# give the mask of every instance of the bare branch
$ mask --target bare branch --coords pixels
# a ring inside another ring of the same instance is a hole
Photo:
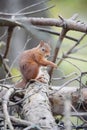
[[[60,80],[64,79],[69,78],[74,75],[76,75],[78,74],[74,72],[69,74],[68,75],[57,78],[52,78],[52,80]]]
[[[6,30],[2,36],[0,36],[0,40],[2,40],[2,39],[7,33],[7,32]]]
[[[52,61],[55,62],[57,58],[60,48],[60,47],[65,36],[68,30],[66,29],[62,29],[61,33],[57,42],[54,54],[53,59]],[[49,72],[50,78],[52,76],[53,68],[51,68],[50,67]]]
[[[48,18],[41,18],[33,17],[25,18],[27,17],[23,17],[19,18],[14,18],[14,20],[10,19],[0,18],[0,26],[18,26],[23,27],[21,23],[22,22],[26,22],[33,25],[49,26],[64,27],[64,22],[63,21],[59,19],[58,21],[58,19]],[[67,19],[66,21],[65,19],[66,25],[68,30],[72,30],[82,32],[87,33],[87,24],[83,24],[80,22],[75,21],[71,19]]]
[[[61,34],[57,32],[50,29],[43,28],[37,27],[34,26],[35,29],[40,31],[48,33],[59,36]],[[79,40],[70,36],[67,36],[66,34],[65,38],[66,38],[73,41],[77,42]]]
[[[21,119],[17,118],[13,116],[10,116],[10,119],[11,121],[17,123],[15,124],[19,124],[23,126],[30,126],[34,125],[32,122]],[[0,113],[0,117],[2,118],[6,118],[5,117],[4,115]]]
[[[64,106],[64,113],[65,117],[64,115],[65,119],[64,117],[65,126],[65,129],[67,130],[71,130],[71,123],[70,119],[71,115],[71,100],[70,95],[66,95],[65,97]]]
[[[74,78],[69,80],[70,81],[65,82],[62,86],[61,84],[61,87],[58,91],[64,87],[68,85],[74,81],[80,78],[80,76],[78,76]]]
[[[3,60],[3,65],[5,70],[9,77],[13,76],[12,75],[9,67],[4,59]]]
[[[9,16],[16,16],[29,15],[34,14],[45,11],[54,7],[54,5],[51,5],[51,6],[41,9],[34,11],[22,13],[6,13],[0,12],[0,15]]]
[[[0,83],[1,82],[8,80],[11,80],[18,77],[21,77],[21,75],[14,75],[16,76],[7,77],[3,79],[0,79]]]
[[[87,60],[75,57],[66,55],[65,57],[72,59],[77,60],[84,62],[87,62]]]
[[[73,21],[77,19],[78,15],[77,13],[73,15],[70,19],[74,20]]]
[[[76,65],[68,60],[67,60],[64,58],[65,59],[61,58],[57,58],[63,60],[69,63],[73,66],[81,73],[81,69]],[[60,62],[59,60],[58,64],[58,66]]]
[[[6,48],[3,58],[6,58],[9,50],[11,38],[12,38],[12,35],[14,27],[10,27],[8,28],[8,32],[7,41]]]
[[[41,4],[48,2],[50,0],[43,0],[45,1],[38,2],[29,6],[26,7],[16,12],[15,14],[21,13],[22,12],[33,7],[38,6]]]
[[[60,64],[64,59],[70,57],[68,55],[72,53],[74,50],[74,48],[80,44],[81,40],[83,40],[83,39],[86,35],[87,34],[83,34],[80,39],[76,42],[76,44],[71,47],[65,54],[63,54],[61,59],[58,63],[58,67]],[[74,59],[75,59],[75,58],[74,57]]]
[[[10,120],[10,119],[7,108],[7,104],[11,95],[14,91],[14,88],[10,88],[4,96],[3,99],[3,104],[2,102],[3,107],[3,111],[5,116],[6,121],[10,129],[10,130],[14,130],[14,129]]]
[[[76,42],[76,44],[71,47],[66,53],[65,55],[71,54],[72,53],[74,48],[81,42],[86,35],[87,34],[83,34],[80,39]]]

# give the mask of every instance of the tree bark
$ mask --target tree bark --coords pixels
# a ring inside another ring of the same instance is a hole
[[[35,82],[31,84],[30,84],[26,90],[25,97],[24,96],[25,100],[23,103],[23,112],[22,112],[25,119],[32,122],[37,126],[37,125],[43,130],[58,130],[57,124],[56,124],[53,116],[51,111],[51,107],[48,96],[48,84],[46,84],[48,83],[44,84],[40,82]],[[48,77],[48,75],[45,71],[44,76],[46,77],[44,77],[46,80],[47,82]]]
[[[41,130],[59,130],[56,123],[55,124],[55,120],[53,116],[58,115],[64,115],[64,111],[65,99],[68,94],[71,98],[71,108],[73,112],[71,112],[71,116],[77,116],[81,117],[86,120],[86,116],[87,116],[86,112],[87,100],[87,88],[84,88],[80,89],[80,87],[76,87],[60,86],[49,86],[48,83],[49,79],[49,75],[47,74],[46,70],[42,73],[44,74],[43,77],[46,83],[47,84],[44,84],[38,81],[36,82],[30,83],[26,89],[25,95],[23,101],[23,107],[22,111],[23,115],[23,119],[27,120],[27,124],[29,120],[30,123],[31,121],[31,126],[25,125],[28,127],[34,128],[36,130],[36,128],[40,129]],[[1,99],[4,94],[6,98],[6,94],[7,92],[7,95],[11,88],[9,88],[6,93],[6,89],[1,93],[0,91],[0,97]],[[78,111],[77,108],[79,104],[83,104],[81,105],[80,106]],[[6,102],[6,105],[9,100],[5,98]],[[21,124],[19,119],[18,124]],[[3,98],[2,102],[5,103]],[[9,114],[9,118],[10,120],[10,116]],[[8,86],[7,87],[8,89]],[[8,96],[9,98],[9,95]],[[7,121],[7,118],[6,119]],[[15,120],[14,121],[15,123]]]
[[[87,24],[86,24],[82,22],[75,21],[75,19],[60,19],[46,18],[40,18],[32,17],[26,18],[28,17],[24,17],[20,18],[14,18],[14,20],[10,19],[2,18],[0,18],[0,26],[9,26],[13,27],[18,26],[25,28],[26,31],[25,25],[24,27],[25,23],[26,23],[30,25],[36,25],[39,26],[37,25],[44,26],[53,26],[67,28],[68,30],[72,30],[82,32],[87,33]]]

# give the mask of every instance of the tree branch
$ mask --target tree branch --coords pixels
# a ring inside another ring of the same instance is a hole
[[[75,45],[74,45],[64,54],[63,54],[61,59],[58,63],[57,65],[59,66],[62,61],[66,58],[70,58],[69,57],[68,55],[73,53],[76,46],[78,46],[80,43],[82,39],[83,41],[83,39],[86,35],[87,34],[83,34],[81,37],[81,38],[78,39]],[[76,59],[74,58],[72,57],[72,59]],[[78,59],[79,59],[79,58],[78,57]]]
[[[43,28],[39,27],[34,27],[35,29],[41,31],[41,32],[45,32],[51,34],[59,36],[61,34],[57,32],[50,29]],[[67,35],[64,37],[66,38],[73,41],[77,42],[79,40],[75,38]]]
[[[61,33],[60,34],[59,38],[56,45],[54,54],[53,59],[52,61],[55,62],[57,58],[60,48],[60,47],[65,36],[68,30],[66,29],[62,29]],[[52,75],[53,69],[51,66],[49,70],[50,80]]]
[[[45,11],[54,7],[54,5],[51,5],[51,6],[41,9],[29,12],[19,13],[6,13],[0,12],[0,15],[7,16],[16,16],[29,15],[39,13]]]
[[[6,48],[3,58],[6,58],[9,50],[11,38],[12,38],[12,35],[14,27],[8,27],[8,31],[7,40]]]
[[[32,17],[26,18],[28,17],[21,17],[23,18],[18,18],[10,19],[0,18],[0,26],[19,26],[23,27],[21,23],[24,22],[26,22],[32,25],[49,26],[64,27],[64,21],[60,20],[62,19],[57,20],[59,19],[47,18],[42,18]],[[70,19],[64,19],[66,23],[68,30],[72,30],[82,32],[87,33],[87,24],[80,22]]]
[[[7,108],[7,104],[11,95],[14,91],[14,88],[10,88],[6,93],[3,98],[3,105],[2,103],[3,107],[3,110],[5,117],[6,122],[8,125],[10,129],[10,130],[14,130],[14,129],[10,120],[10,119]]]

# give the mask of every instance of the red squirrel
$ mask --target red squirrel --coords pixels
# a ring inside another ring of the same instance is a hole
[[[24,51],[21,55],[19,61],[19,63],[20,71],[23,77],[23,80],[19,83],[16,85],[16,87],[21,88],[25,88],[25,86],[31,79],[35,79],[37,80],[40,78],[37,78],[38,74],[39,74],[39,70],[41,66],[50,66],[56,68],[57,66],[56,64],[52,62],[47,60],[46,57],[50,56],[50,53],[51,49],[49,45],[43,41],[40,41],[39,45],[36,47],[29,50]]]

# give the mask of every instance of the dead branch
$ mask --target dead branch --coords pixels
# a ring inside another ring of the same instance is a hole
[[[3,65],[5,70],[9,77],[13,76],[12,75],[10,71],[10,69],[5,60],[4,58],[3,60]]]
[[[62,29],[61,33],[60,34],[59,38],[56,45],[54,54],[53,59],[52,61],[55,62],[57,58],[60,48],[60,47],[65,36],[68,30],[67,31],[67,27],[66,29]],[[50,68],[49,70],[50,80],[52,75],[53,69],[53,68]]]
[[[6,72],[7,74],[8,72],[8,76],[11,77],[11,74],[8,66],[4,60],[6,57],[7,59],[7,55],[9,51],[10,43],[11,40],[14,27],[8,27],[8,31],[7,40],[5,52],[3,56],[3,65]]]
[[[78,102],[78,101],[82,101],[81,102],[79,102],[80,103],[86,105],[87,103],[87,88],[83,88],[80,93],[79,90],[80,87],[75,87],[77,86],[73,87],[70,87],[66,86],[62,88],[60,86],[58,87],[59,86],[55,87],[56,86],[52,87],[51,88],[49,92],[49,97],[52,107],[52,113],[53,111],[54,115],[61,114],[59,115],[64,115],[64,101],[67,94],[70,95],[73,107],[75,107],[76,109],[77,105],[79,106]],[[82,105],[77,112],[76,114],[80,115],[79,114],[78,112],[83,112],[81,111],[85,112],[83,111],[87,112],[82,107]],[[82,100],[81,99],[82,96]],[[75,116],[75,113],[74,114]]]
[[[65,37],[66,33],[70,30],[69,29],[67,25],[66,20],[61,16],[58,17],[62,20],[63,24],[63,28],[60,34],[58,41],[56,45],[54,54],[53,59],[52,61],[55,62],[57,58],[59,52],[62,42]],[[70,19],[71,20],[75,20],[77,18],[77,14],[73,15]],[[50,68],[49,72],[50,78],[51,78],[53,70],[53,68]]]
[[[34,4],[28,6],[16,12],[15,14],[21,13],[22,12],[33,7],[38,6],[49,1],[50,0],[43,0],[45,1],[41,1]]]
[[[29,126],[33,126],[35,125],[31,122],[21,119],[17,118],[13,116],[9,116],[11,121],[14,123],[18,124],[16,125]],[[4,114],[1,114],[0,112],[0,118],[4,118],[3,119],[5,118]]]
[[[71,130],[71,123],[70,119],[71,115],[71,104],[70,95],[66,95],[65,97],[64,106],[64,115],[65,119],[64,117],[65,128],[68,130]]]
[[[67,29],[69,30],[72,30],[82,32],[87,33],[87,24],[73,20],[74,19],[65,19],[64,18],[65,22],[59,19],[58,21],[58,19],[48,18],[40,18],[32,17],[26,18],[28,17],[21,17],[23,18],[18,18],[10,19],[0,18],[0,26],[18,26],[23,27],[21,23],[22,22],[26,23],[24,22],[26,22],[32,25],[48,26],[49,26],[64,27],[66,22]]]
[[[82,85],[86,87],[81,81],[81,71],[78,67],[74,65],[79,71],[80,73],[80,75],[66,82],[62,85],[60,87],[54,88],[51,85],[50,89],[48,84],[49,78],[49,76],[44,71],[44,76],[42,77],[46,80],[46,84],[43,84],[39,82],[35,82],[31,84],[29,84],[29,86],[26,90],[23,100],[19,101],[13,105],[17,105],[20,101],[21,104],[23,101],[23,108],[22,112],[24,117],[24,119],[28,120],[29,122],[27,122],[23,120],[16,119],[12,117],[11,118],[8,111],[8,107],[7,105],[10,99],[11,94],[14,92],[14,88],[9,88],[6,93],[6,91],[5,91],[2,103],[3,107],[3,112],[5,116],[6,124],[12,130],[14,129],[11,121],[22,124],[22,122],[24,126],[24,122],[26,124],[27,128],[25,128],[26,130],[32,128],[32,125],[34,124],[35,128],[38,127],[39,127],[44,130],[53,129],[57,130],[60,128],[58,128],[54,118],[52,114],[57,115],[64,115],[64,103],[66,95],[69,94],[71,98],[72,106],[71,104],[72,111],[76,112],[74,114],[79,116],[79,117],[83,118],[83,116],[79,115],[79,114],[78,111],[87,111],[87,107],[86,109],[87,103],[87,88],[81,88]],[[81,22],[76,21],[77,15],[73,15],[70,19],[67,19],[67,20],[60,16],[59,17],[60,19],[47,18],[43,18],[29,17],[30,18],[24,17],[18,18],[14,17],[14,19],[10,19],[0,18],[0,26],[8,26],[9,28],[8,34],[10,34],[7,41],[8,41],[6,50],[4,56],[4,58],[7,57],[8,52],[13,29],[14,27],[19,26],[25,29],[26,29],[25,23],[26,23],[33,28],[31,25],[36,26],[36,25],[45,26],[52,26],[61,27],[62,29],[61,33],[58,35],[60,35],[55,49],[55,53],[53,59],[54,63],[56,61],[61,45],[63,40],[66,36],[66,34],[69,30],[73,30],[83,32],[85,33],[79,40],[75,39],[73,40],[77,42],[73,47],[69,49],[65,56],[69,55],[80,42],[83,39],[87,32],[87,24],[85,24]],[[74,87],[67,87],[69,83],[73,82],[73,81],[77,80],[80,84],[80,86],[78,88]],[[77,112],[75,111],[77,108],[79,104],[79,101],[81,106],[79,109]],[[51,68],[50,75],[52,74],[52,70]],[[31,32],[33,30],[29,30],[30,28],[27,30]],[[64,60],[65,57],[61,58]],[[74,39],[72,38],[71,38],[72,40]],[[33,124],[32,124],[31,122],[33,122]]]
[[[57,32],[50,29],[43,28],[39,27],[34,27],[35,29],[41,31],[41,32],[45,32],[51,34],[59,36],[61,34]],[[79,40],[75,38],[67,35],[64,37],[66,38],[73,41],[77,42]]]
[[[53,116],[52,116],[50,104],[48,97],[48,86],[49,85],[45,84],[39,82],[35,82],[35,83],[30,84],[28,88],[26,90],[25,97],[23,98],[26,98],[26,100],[24,100],[23,105],[23,112],[22,112],[24,116],[25,119],[32,122],[36,125],[37,124],[41,129],[46,130],[52,129],[56,130],[58,129]],[[43,78],[47,79],[46,78],[48,79],[48,75],[46,72],[43,77]],[[27,95],[28,97],[27,99],[26,97]]]
[[[86,35],[87,34],[83,34],[81,37],[81,38],[78,39],[75,45],[72,46],[66,53],[62,55],[62,57],[58,63],[58,65],[57,63],[58,67],[65,58],[69,58],[70,56],[69,55],[73,53],[75,49],[80,43],[84,38]],[[71,59],[77,59],[72,57],[71,57]],[[85,60],[84,59],[84,61],[85,61]]]
[[[10,27],[8,28],[8,32],[7,41],[6,48],[3,58],[6,58],[9,50],[11,38],[12,38],[12,35],[14,27]]]
[[[80,43],[86,35],[87,34],[83,34],[80,39],[76,42],[76,44],[71,47],[66,53],[65,55],[71,54],[74,50],[77,45],[78,47],[78,43],[79,45]]]
[[[14,92],[14,88],[10,88],[6,93],[3,98],[3,103],[2,101],[4,115],[5,116],[6,124],[8,124],[8,125],[10,129],[10,130],[14,130],[14,129],[10,120],[9,114],[7,109],[7,105],[10,97],[13,92]]]
[[[70,95],[71,99],[72,107],[71,105],[72,111],[75,113],[71,113],[71,116],[77,116],[81,118],[86,122],[83,118],[85,113],[81,115],[80,112],[81,111],[85,112],[86,110],[85,106],[87,105],[87,88],[83,89],[82,88],[80,93],[80,87],[67,87],[67,86],[69,82],[67,81],[66,83],[59,87],[60,86],[54,87],[56,86],[49,86],[48,84],[44,84],[39,82],[37,82],[30,84],[28,88],[26,90],[25,96],[21,103],[23,102],[23,111],[22,109],[23,116],[25,120],[25,123],[24,120],[18,119],[14,117],[11,117],[8,112],[7,108],[7,104],[9,100],[10,95],[13,93],[14,89],[14,88],[9,89],[4,96],[3,101],[3,113],[4,111],[6,121],[9,127],[11,127],[9,124],[9,120],[10,120],[15,123],[21,125],[19,124],[23,123],[22,125],[28,128],[32,128],[33,126],[38,128],[39,127],[43,129],[43,130],[47,129],[46,130],[53,128],[51,129],[57,129],[56,126],[54,119],[52,115],[53,112],[54,115],[64,115],[64,108],[65,98],[67,94]],[[77,108],[78,102],[79,100],[82,105],[83,103],[83,107],[79,108],[79,111],[73,111]],[[46,73],[44,73],[45,78],[46,80]],[[47,76],[48,77],[46,81],[48,82],[49,77]],[[50,125],[50,121],[52,125],[51,127]],[[52,114],[51,111],[51,109],[52,110]],[[82,73],[85,74],[87,73]],[[74,78],[73,80],[75,80]],[[17,89],[16,91],[18,91]],[[74,110],[73,108],[74,106]],[[26,121],[27,119],[27,123]],[[29,120],[29,124],[28,122]]]
[[[50,9],[54,7],[54,5],[51,5],[51,6],[41,9],[29,12],[21,13],[6,13],[0,12],[0,15],[2,15],[6,17],[7,16],[16,16],[29,15],[39,13]]]

